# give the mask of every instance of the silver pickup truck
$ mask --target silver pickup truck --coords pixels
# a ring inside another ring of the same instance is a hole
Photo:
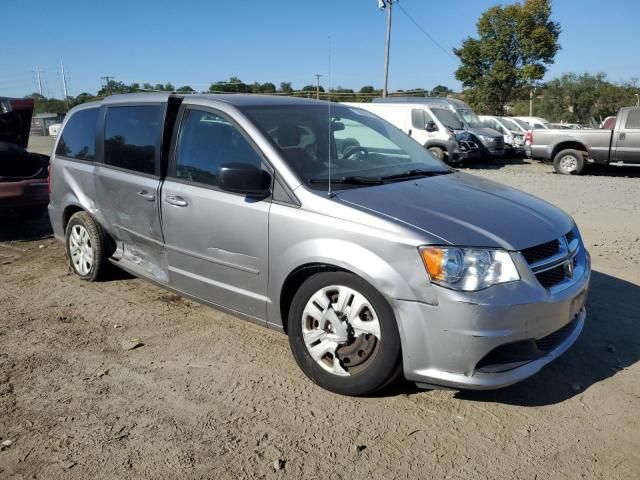
[[[537,159],[552,161],[556,172],[563,174],[579,174],[587,163],[622,166],[635,165],[640,167],[640,108],[634,107],[625,107],[619,111],[616,122],[612,129],[567,130],[563,129],[539,129],[532,131],[529,135],[529,142],[531,146],[532,158]]]

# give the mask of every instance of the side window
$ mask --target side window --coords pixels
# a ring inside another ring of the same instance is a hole
[[[417,129],[424,130],[428,122],[433,122],[433,118],[429,114],[429,113],[424,110],[418,109],[413,109],[411,113],[412,113],[412,126]]]
[[[262,164],[262,158],[242,135],[234,125],[224,118],[213,113],[196,110],[187,110],[186,115],[183,121],[176,153],[175,177],[186,180],[213,186],[217,186],[217,173],[221,165],[228,163],[247,163],[260,168]]]
[[[96,127],[99,108],[92,108],[78,111],[70,118],[61,134],[55,153],[57,155],[88,161],[93,161],[95,157]]]
[[[156,174],[156,161],[163,125],[163,107],[159,105],[151,105],[147,106],[133,106],[111,107],[107,109],[105,128],[104,163],[110,165],[142,173],[151,174]]]
[[[633,109],[635,110],[630,110],[625,124],[625,128],[628,129],[640,129],[640,109]]]

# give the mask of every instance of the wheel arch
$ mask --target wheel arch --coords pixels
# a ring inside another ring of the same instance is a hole
[[[556,155],[562,151],[567,149],[571,149],[581,151],[588,155],[590,149],[585,144],[579,141],[575,140],[567,140],[556,143],[553,147],[551,152],[550,159],[552,161],[555,159]]]

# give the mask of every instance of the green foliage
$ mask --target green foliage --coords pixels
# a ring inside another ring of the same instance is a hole
[[[195,93],[195,90],[191,87],[188,85],[184,85],[186,86],[182,86],[177,89],[176,92],[181,93]]]
[[[551,0],[525,0],[524,3],[493,7],[484,12],[477,24],[478,38],[467,38],[460,49],[454,49],[454,53],[460,58],[461,64],[455,75],[467,89],[465,93],[467,100],[478,110],[494,114],[503,114],[505,105],[520,93],[526,86],[542,79],[546,71],[546,65],[553,63],[556,54],[559,49],[558,38],[561,30],[559,24],[550,20],[551,12]]]
[[[638,91],[638,83],[634,80],[622,84],[618,84],[608,81],[604,72],[593,75],[588,73],[580,74],[568,73],[550,81],[543,87],[537,90],[534,100],[534,114],[545,118],[553,122],[590,123],[593,119],[597,123],[608,116],[615,115],[621,107],[635,104],[635,95]],[[514,103],[512,111],[514,115],[528,115],[528,99]]]
[[[432,89],[430,93],[430,96],[439,97],[446,97],[449,93],[453,92],[447,87],[443,85],[438,85]]]
[[[280,85],[280,92],[287,94],[289,94],[293,92],[293,90],[291,82],[281,82]]]

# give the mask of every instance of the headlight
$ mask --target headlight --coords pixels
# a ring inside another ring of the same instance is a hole
[[[492,137],[483,135],[479,135],[479,138],[485,143],[492,143],[496,140]]]
[[[476,291],[484,289],[496,284],[520,280],[517,269],[509,253],[503,250],[492,249],[446,247],[426,246],[419,249],[423,261],[432,282],[447,288],[463,291]]]

